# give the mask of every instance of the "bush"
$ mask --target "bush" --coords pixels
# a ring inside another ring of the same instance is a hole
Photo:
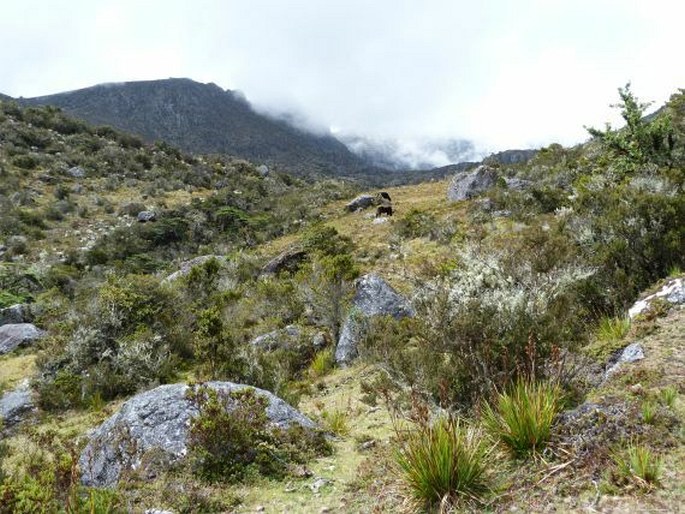
[[[484,404],[482,415],[483,422],[492,435],[504,444],[515,457],[523,457],[541,450],[549,440],[553,421],[560,409],[560,391],[558,386],[543,382],[536,383],[520,380],[507,392],[497,394],[494,405]]]
[[[400,449],[395,454],[395,459],[400,471],[400,475],[407,486],[411,495],[424,506],[447,506],[456,504],[461,501],[478,500],[490,491],[490,476],[492,463],[493,447],[484,435],[478,430],[464,425],[454,418],[443,417],[431,424],[420,424],[417,429],[408,434]]]
[[[188,397],[198,410],[198,414],[191,422],[188,439],[189,456],[195,473],[203,479],[214,482],[219,481],[234,482],[243,480],[252,473],[273,477],[281,477],[286,474],[290,463],[303,463],[313,455],[329,453],[330,448],[322,434],[294,426],[286,430],[272,426],[265,410],[268,405],[268,400],[256,394],[254,389],[248,388],[228,394],[219,393],[209,387],[201,386],[189,389]]]

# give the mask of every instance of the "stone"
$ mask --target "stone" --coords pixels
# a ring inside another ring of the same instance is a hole
[[[153,211],[144,210],[144,211],[139,212],[137,215],[137,221],[143,223],[156,221],[157,217],[155,212]]]
[[[214,258],[223,263],[224,261],[224,257],[219,255],[202,255],[181,263],[179,269],[175,272],[167,276],[162,282],[170,283],[188,275],[191,271],[193,267],[201,265]]]
[[[311,343],[315,350],[321,350],[327,346],[328,339],[325,332],[317,332],[312,338]]]
[[[359,278],[355,283],[356,290],[351,311],[343,325],[335,354],[337,364],[347,364],[357,357],[357,345],[364,335],[366,328],[365,319],[375,316],[392,316],[396,319],[415,316],[414,311],[407,300],[396,292],[388,283],[379,276],[372,273]]]
[[[270,261],[262,268],[261,273],[265,275],[272,274],[277,274],[283,271],[287,271],[292,272],[296,271],[307,256],[307,252],[299,248],[295,248],[286,250]]]
[[[24,380],[18,387],[11,391],[4,394],[0,399],[0,419],[2,422],[2,428],[5,429],[18,423],[29,413],[35,409],[28,380]]]
[[[376,197],[372,195],[367,194],[363,194],[358,196],[346,205],[345,207],[348,212],[353,212],[365,209],[375,205],[376,201]]]
[[[515,190],[522,190],[527,188],[531,186],[532,182],[527,180],[514,177],[512,178],[504,178],[508,189]]]
[[[497,170],[485,165],[481,165],[472,171],[459,173],[454,176],[448,187],[447,196],[448,200],[453,201],[457,201],[469,199],[495,186],[499,176]]]
[[[21,346],[27,345],[43,337],[47,333],[30,323],[18,323],[14,324],[7,324],[0,326],[0,355],[5,354]]]
[[[267,165],[261,165],[257,167],[257,172],[263,177],[265,177],[269,175],[270,171]]]
[[[685,282],[683,278],[677,278],[668,281],[659,291],[640,300],[634,303],[628,312],[630,318],[632,319],[646,311],[649,307],[651,302],[655,299],[660,298],[674,305],[685,303]]]
[[[30,322],[32,319],[30,308],[27,304],[16,304],[0,310],[0,326],[8,324],[17,324]]]
[[[147,210],[144,204],[136,202],[130,202],[121,206],[118,212],[119,217],[125,215],[135,217],[141,212]]]
[[[622,350],[615,359],[610,359],[608,367],[604,376],[607,378],[614,374],[623,364],[635,362],[644,359],[644,351],[642,346],[638,343],[632,343]]]
[[[302,332],[300,328],[294,325],[289,325],[281,329],[275,330],[266,334],[261,335],[253,339],[250,344],[254,347],[266,351],[273,351],[277,349],[295,345],[300,339],[302,335]]]
[[[82,167],[78,166],[73,166],[75,167],[70,168],[67,170],[67,174],[74,178],[83,178],[86,176],[86,172]]]
[[[122,405],[119,411],[92,432],[88,443],[79,458],[79,465],[82,472],[81,481],[85,486],[108,487],[116,485],[123,471],[139,467],[145,455],[152,452],[166,454],[170,464],[186,457],[188,431],[191,419],[197,414],[196,408],[186,397],[189,386],[183,383],[159,386],[159,387],[132,397]],[[294,425],[299,425],[306,429],[316,429],[315,423],[285,402],[268,391],[245,385],[228,382],[207,382],[207,386],[221,393],[229,393],[251,388],[270,403],[265,412],[272,425],[279,428],[287,428]]]

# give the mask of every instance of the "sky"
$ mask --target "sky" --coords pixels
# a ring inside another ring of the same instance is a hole
[[[534,147],[555,142],[571,145],[588,138],[583,125],[596,126],[619,119],[609,105],[617,101],[617,88],[630,81],[638,98],[660,105],[685,84],[685,69],[681,60],[685,50],[685,0],[281,0],[3,0],[0,20],[0,92],[14,96],[31,97],[91,86],[100,83],[180,77],[215,83],[225,89],[240,90],[257,109],[270,112],[294,112],[311,126],[337,133],[410,141],[425,138],[465,138],[488,150]]]

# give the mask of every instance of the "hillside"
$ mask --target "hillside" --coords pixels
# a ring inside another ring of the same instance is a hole
[[[0,512],[204,512],[677,512],[684,503],[681,462],[685,451],[683,332],[685,296],[685,94],[679,92],[651,121],[628,109],[626,130],[596,130],[591,142],[569,149],[554,144],[533,154],[451,171],[453,178],[382,189],[389,197],[363,209],[348,208],[357,188],[339,180],[303,181],[236,158],[186,154],[167,144],[147,144],[135,136],[77,121],[54,108],[0,103],[0,287],[0,412],[4,422],[0,449]],[[375,216],[374,207],[392,205],[393,216]],[[630,306],[644,298],[641,313]]]
[[[160,80],[106,84],[68,92],[21,100],[28,105],[52,105],[64,109],[67,113],[97,125],[109,125],[140,136],[149,142],[162,140],[187,152],[227,154],[299,174],[347,176],[355,175],[365,167],[364,162],[348,150],[346,146],[329,135],[319,135],[299,130],[285,122],[257,113],[239,93],[223,90],[214,84],[203,84],[187,79]]]

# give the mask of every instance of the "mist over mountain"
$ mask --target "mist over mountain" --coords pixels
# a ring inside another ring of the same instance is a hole
[[[228,154],[301,174],[318,174],[342,176],[357,174],[365,167],[364,161],[331,135],[311,133],[294,127],[291,123],[256,112],[241,93],[222,89],[213,83],[203,84],[187,79],[173,79],[105,84],[63,93],[20,100],[25,104],[58,106],[72,115],[94,124],[106,125],[137,134],[149,141],[163,140],[186,151],[198,153],[217,153]]]
[[[439,138],[406,139],[400,138],[377,138],[354,135],[338,135],[338,139],[345,143],[350,150],[366,161],[376,166],[397,171],[404,170],[415,170],[428,169],[466,161],[479,160],[484,156],[477,151],[474,145],[471,141],[463,139]]]

